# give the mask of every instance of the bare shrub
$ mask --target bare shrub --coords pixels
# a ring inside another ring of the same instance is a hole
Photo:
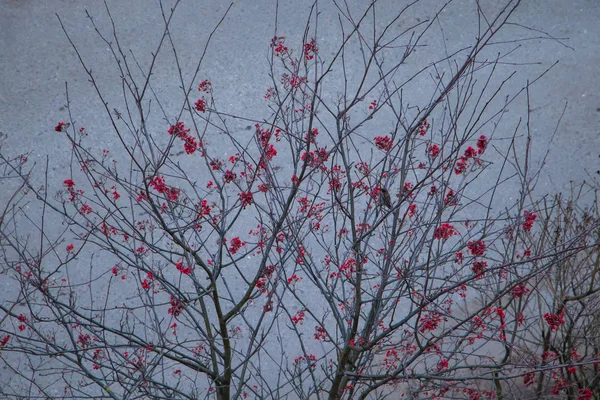
[[[506,356],[522,366],[524,374],[522,380],[515,380],[521,398],[549,398],[594,399],[600,395],[598,382],[600,323],[598,312],[600,301],[598,277],[600,265],[600,232],[599,225],[600,217],[597,200],[597,185],[585,184],[574,189],[568,197],[559,195],[544,204],[541,229],[537,234],[524,239],[528,244],[527,253],[520,256],[551,249],[559,250],[571,245],[570,238],[578,237],[580,250],[566,258],[556,258],[548,270],[531,280],[519,291],[521,295],[511,303],[511,310],[520,316],[522,322],[512,330],[510,343],[514,348]],[[583,195],[594,198],[589,207],[580,206]]]

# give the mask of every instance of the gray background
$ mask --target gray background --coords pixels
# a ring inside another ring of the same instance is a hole
[[[9,136],[5,150],[11,155],[33,150],[31,161],[39,161],[45,154],[52,152],[52,171],[62,171],[69,159],[64,144],[52,130],[57,122],[66,119],[65,102],[65,81],[69,82],[75,119],[94,134],[87,142],[103,147],[115,139],[106,132],[106,120],[98,110],[99,103],[58,23],[55,13],[60,16],[82,52],[84,59],[91,65],[109,99],[120,95],[120,84],[106,45],[98,38],[85,14],[86,8],[106,34],[110,33],[106,12],[101,1],[0,1],[0,130]],[[548,148],[550,153],[539,188],[540,194],[566,190],[569,181],[585,179],[587,170],[594,174],[600,167],[600,81],[598,77],[600,70],[600,2],[596,0],[525,0],[516,13],[512,21],[569,40],[563,40],[571,49],[550,40],[524,41],[522,47],[511,56],[511,61],[523,63],[540,62],[542,65],[513,66],[519,73],[511,83],[515,90],[555,61],[560,62],[532,92],[534,154],[539,160]],[[274,34],[275,1],[237,1],[211,45],[201,76],[210,78],[218,89],[221,106],[235,113],[251,116],[265,113],[258,106],[268,84],[266,58],[269,40]],[[108,1],[123,45],[132,50],[142,65],[148,61],[162,31],[162,22],[157,1]],[[183,67],[191,67],[199,56],[209,32],[228,6],[228,1],[184,1],[180,6],[173,31],[183,59],[190,62]],[[468,45],[472,38],[461,31],[474,22],[469,17],[474,1],[456,1],[442,15],[450,49]],[[311,1],[281,1],[279,7],[279,33],[294,39],[302,35]],[[339,34],[335,20],[321,19],[319,45],[325,49],[328,43],[337,43]],[[177,81],[173,77],[174,68],[163,57],[164,65],[157,70],[166,90],[176,90]],[[428,17],[439,2],[425,2],[409,14],[417,17]],[[567,109],[554,141],[549,142],[561,112],[566,103]],[[381,2],[382,10],[395,11],[401,2]],[[536,37],[539,33],[523,30],[511,32],[511,36]],[[323,1],[320,6],[324,16],[334,11],[331,2]],[[358,11],[363,1],[350,1],[351,7]],[[495,0],[483,4],[498,4]],[[432,50],[437,44],[429,42]]]

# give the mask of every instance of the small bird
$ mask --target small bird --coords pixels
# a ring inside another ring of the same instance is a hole
[[[392,207],[390,194],[389,194],[388,190],[383,187],[381,187],[379,193],[379,203],[389,209],[393,208]]]

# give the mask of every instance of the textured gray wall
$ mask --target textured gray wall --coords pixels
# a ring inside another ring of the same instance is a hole
[[[68,80],[76,119],[96,134],[98,146],[111,141],[101,130],[106,121],[98,110],[99,104],[54,15],[59,14],[82,51],[83,58],[92,66],[108,98],[119,96],[120,86],[114,68],[107,47],[98,38],[85,14],[86,8],[106,33],[110,33],[104,5],[99,1],[52,1],[2,0],[0,5],[0,131],[9,135],[7,150],[16,154],[34,148],[34,160],[51,150],[54,156],[51,166],[53,170],[64,168],[68,153],[61,152],[52,129],[57,122],[66,118],[64,84]],[[567,37],[564,41],[572,50],[550,40],[527,41],[507,60],[513,62],[543,62],[540,66],[513,67],[520,72],[511,83],[515,90],[555,61],[560,62],[532,92],[532,121],[535,152],[539,159],[550,146],[550,154],[541,191],[565,190],[569,181],[584,179],[586,170],[594,172],[600,168],[600,81],[598,77],[600,70],[600,2],[593,0],[524,0],[512,21],[536,29],[544,30],[555,37]],[[221,106],[246,115],[262,115],[264,110],[258,106],[268,83],[266,65],[269,38],[273,36],[275,9],[273,0],[237,1],[210,48],[202,75],[210,78],[218,87]],[[143,65],[149,58],[160,35],[162,22],[157,1],[108,1],[124,47],[132,50]],[[223,1],[184,1],[180,6],[173,32],[184,60],[189,60],[188,68],[193,65],[210,31],[230,3]],[[474,1],[453,2],[442,16],[450,50],[467,45],[472,38],[460,31],[476,23],[470,19]],[[302,34],[311,1],[280,1],[279,34],[297,39]],[[323,19],[320,28],[319,43],[322,48],[337,43],[339,36],[336,21]],[[173,66],[166,62],[158,70],[167,90],[177,91]],[[417,17],[430,17],[436,2],[425,2],[409,14]],[[511,36],[534,37],[543,36],[533,31],[511,27]],[[566,113],[554,141],[548,146],[558,117],[567,102]],[[401,2],[384,1],[379,15],[385,18],[387,8],[392,14]],[[323,1],[320,6],[325,17],[334,10],[330,1]],[[363,1],[349,1],[356,11]],[[498,4],[497,0],[487,0],[484,5]],[[437,43],[429,43],[434,50]]]

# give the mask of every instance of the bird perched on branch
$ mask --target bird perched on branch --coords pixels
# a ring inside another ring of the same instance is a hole
[[[379,204],[386,207],[390,210],[392,208],[391,199],[389,192],[386,188],[382,187],[381,187],[379,191]]]

